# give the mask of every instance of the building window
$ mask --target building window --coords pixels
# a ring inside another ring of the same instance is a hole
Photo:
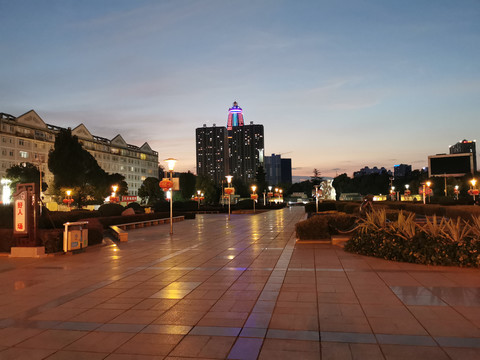
[[[25,144],[23,139],[19,139],[18,142],[18,143],[20,146],[24,146]]]
[[[21,158],[28,158],[28,152],[22,151],[19,152]]]

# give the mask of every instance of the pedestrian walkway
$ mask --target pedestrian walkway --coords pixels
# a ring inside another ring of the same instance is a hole
[[[346,253],[340,248],[326,244],[295,244],[294,225],[305,216],[304,209],[295,207],[258,214],[232,215],[230,221],[225,214],[198,215],[196,219],[174,224],[174,235],[169,234],[169,225],[129,230],[129,242],[89,248],[85,253],[33,259],[0,257],[0,359],[203,359],[480,359],[480,270],[405,264]]]

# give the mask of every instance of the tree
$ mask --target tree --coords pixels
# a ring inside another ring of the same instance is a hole
[[[264,169],[263,166],[259,166],[257,169],[256,175],[255,177],[257,188],[256,192],[258,193],[262,193],[267,190],[266,174]]]
[[[163,179],[165,176],[165,168],[161,165],[159,163],[158,168],[158,177],[159,179]]]
[[[196,189],[200,190],[204,193],[205,197],[205,202],[209,204],[213,204],[217,203],[220,195],[219,190],[213,180],[207,175],[198,175],[196,178]]]
[[[332,185],[335,189],[336,193],[336,200],[339,200],[341,193],[344,193],[355,192],[353,186],[352,179],[345,173],[344,173],[334,178]]]
[[[114,174],[110,177],[98,164],[94,157],[86,150],[82,146],[79,141],[77,136],[73,136],[70,129],[63,129],[56,135],[54,149],[50,150],[48,162],[48,166],[54,177],[54,187],[58,193],[68,188],[73,190],[73,197],[80,206],[88,200],[92,200],[95,202],[103,202],[103,200],[111,191],[111,181],[117,181],[122,177],[119,184],[121,191],[126,192],[126,182],[121,183],[124,178],[118,174]]]
[[[313,173],[313,175],[311,179],[313,185],[318,185],[320,184],[322,180],[321,173],[317,168],[314,168]]]
[[[192,173],[189,171],[186,173],[180,173],[179,175],[180,189],[182,195],[185,200],[189,200],[195,193],[196,189],[195,190],[196,180],[196,176]]]
[[[159,179],[152,177],[147,177],[144,181],[138,191],[138,194],[141,198],[146,199],[147,204],[150,205],[160,200],[164,200],[165,196],[163,191],[159,185]]]
[[[246,198],[246,197],[250,198],[250,193],[251,189],[249,189],[247,185],[242,179],[243,178],[237,177],[239,178],[233,178],[232,183],[232,185],[235,189],[235,194],[240,196],[242,198]]]
[[[33,164],[28,162],[21,164],[12,166],[6,170],[6,178],[12,181],[10,185],[12,192],[16,192],[16,185],[20,183],[34,183],[38,186],[40,179],[40,172],[37,167]],[[46,191],[48,185],[42,181],[42,191]],[[42,180],[44,177],[44,172],[42,172]]]

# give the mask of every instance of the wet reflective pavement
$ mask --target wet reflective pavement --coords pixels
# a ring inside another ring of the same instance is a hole
[[[174,223],[174,235],[170,237],[168,224],[129,231],[129,242],[92,247],[82,254],[54,256],[38,259],[0,258],[0,359],[318,359],[480,359],[480,270],[403,264],[345,253],[341,248],[326,244],[295,244],[294,224],[305,217],[302,207],[256,214],[232,215],[230,222],[225,215],[199,215],[197,219]]]

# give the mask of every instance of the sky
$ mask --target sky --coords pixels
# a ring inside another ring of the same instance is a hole
[[[0,0],[0,85],[0,111],[17,117],[33,108],[47,124],[73,128],[82,123],[95,135],[111,139],[120,133],[128,143],[139,146],[146,142],[159,154],[159,161],[171,157],[178,159],[176,170],[195,172],[195,129],[204,125],[226,126],[229,106],[236,100],[243,109],[245,121],[264,125],[266,156],[274,153],[292,159],[293,175],[299,177],[312,176],[314,167],[324,176],[353,172],[365,166],[392,169],[395,164],[411,164],[414,169],[426,166],[428,155],[448,153],[448,147],[459,141],[480,139],[480,0],[403,0],[337,0],[151,0]]]

